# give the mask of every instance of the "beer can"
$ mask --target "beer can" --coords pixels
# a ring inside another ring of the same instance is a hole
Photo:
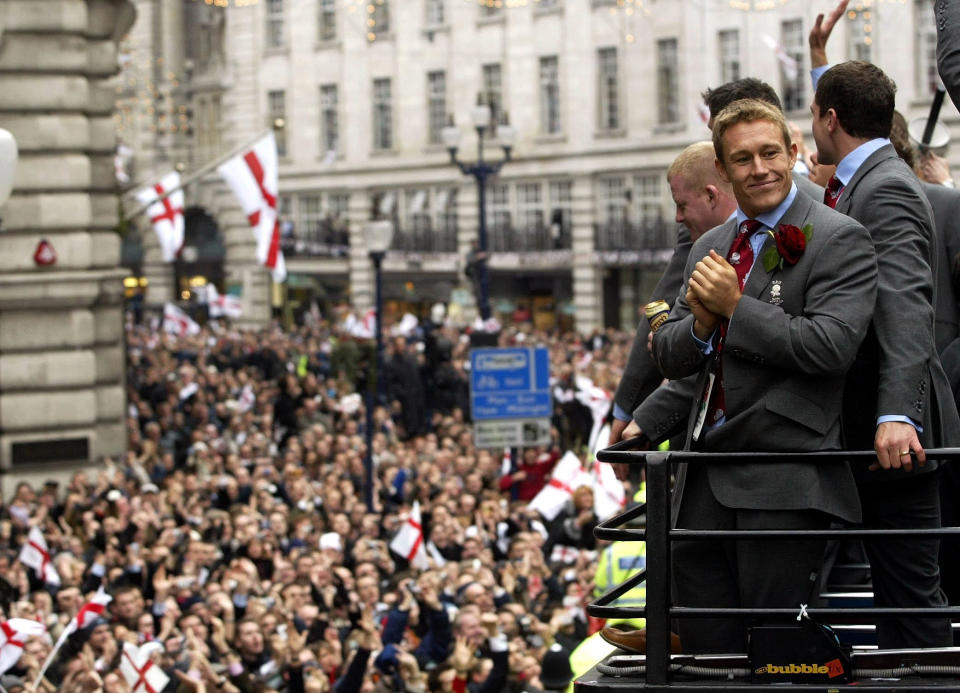
[[[669,304],[665,301],[661,300],[657,300],[649,303],[644,306],[644,311],[650,325],[651,332],[655,333],[664,322],[668,319],[670,308]]]

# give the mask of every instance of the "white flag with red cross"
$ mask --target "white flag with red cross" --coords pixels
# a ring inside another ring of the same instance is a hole
[[[37,577],[46,583],[57,586],[61,584],[60,578],[53,564],[47,544],[39,528],[33,527],[28,534],[27,541],[23,544],[18,559],[26,566],[33,568]]]
[[[42,679],[48,668],[69,636],[78,630],[86,628],[93,624],[97,619],[103,616],[106,606],[113,599],[101,587],[90,601],[82,605],[75,616],[70,620],[47,657],[34,683],[34,687],[38,689]]]
[[[131,693],[160,693],[166,686],[170,678],[156,665],[151,657],[152,653],[160,649],[149,644],[139,648],[128,642],[124,642],[120,666],[120,670],[131,689]]]
[[[174,334],[180,337],[191,335],[199,334],[201,330],[200,326],[190,318],[188,314],[172,303],[166,303],[164,307],[163,326],[163,330],[169,333]]]
[[[214,284],[206,284],[208,309],[210,317],[219,317],[224,316],[232,318],[237,318],[241,316],[242,312],[241,298],[227,294],[219,294]]]
[[[425,547],[419,502],[414,502],[410,514],[390,544],[390,549],[406,559],[412,566],[424,570],[429,569],[429,563]]]
[[[26,639],[32,636],[40,636],[46,632],[46,627],[41,623],[32,619],[13,618],[5,621],[0,621],[0,674],[4,673],[18,662],[22,653]]]
[[[584,468],[579,458],[571,451],[567,451],[554,468],[550,479],[540,492],[531,500],[527,507],[537,511],[548,521],[555,519],[566,503],[572,499],[576,489],[583,485],[593,488],[594,484],[591,476]]]
[[[141,203],[150,205],[146,210],[158,239],[164,263],[174,262],[184,243],[184,196],[179,173],[172,171],[162,177],[159,182],[141,189],[136,193],[136,197]],[[172,190],[176,191],[160,199],[163,195]]]
[[[237,198],[253,230],[257,246],[256,255],[259,263],[270,269],[276,282],[283,282],[286,277],[286,266],[280,244],[280,232],[277,203],[278,199],[278,159],[275,139],[272,132],[256,142],[248,149],[219,166],[217,170],[226,181]]]

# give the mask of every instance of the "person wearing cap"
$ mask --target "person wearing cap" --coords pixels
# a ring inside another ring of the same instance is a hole
[[[539,681],[545,693],[566,691],[573,678],[573,672],[569,660],[570,654],[561,645],[554,643],[543,656]]]

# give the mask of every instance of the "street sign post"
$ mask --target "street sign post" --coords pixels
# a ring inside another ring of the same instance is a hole
[[[552,415],[552,399],[549,382],[549,353],[545,347],[525,348],[483,348],[470,351],[471,370],[470,389],[475,445],[480,448],[501,447],[515,447],[545,445],[550,442],[550,419]]]

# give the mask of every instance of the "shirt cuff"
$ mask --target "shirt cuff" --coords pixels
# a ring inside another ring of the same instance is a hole
[[[489,646],[491,652],[507,652],[509,649],[509,642],[507,636],[501,633],[496,636],[488,638]]]
[[[883,415],[877,418],[877,425],[886,422],[897,422],[908,423],[914,427],[919,432],[923,433],[923,427],[921,426],[910,418],[906,416],[898,415]]]
[[[833,66],[830,64],[825,65],[817,67],[811,69],[810,72],[813,88],[815,92],[819,80],[822,75]]]
[[[710,339],[706,342],[698,338],[695,333],[691,324],[691,335],[695,341],[698,347],[703,354],[708,355],[713,352],[713,337],[716,331],[712,332]]]
[[[619,421],[628,422],[632,420],[631,415],[626,412],[620,405],[615,402],[613,409],[613,417]]]

